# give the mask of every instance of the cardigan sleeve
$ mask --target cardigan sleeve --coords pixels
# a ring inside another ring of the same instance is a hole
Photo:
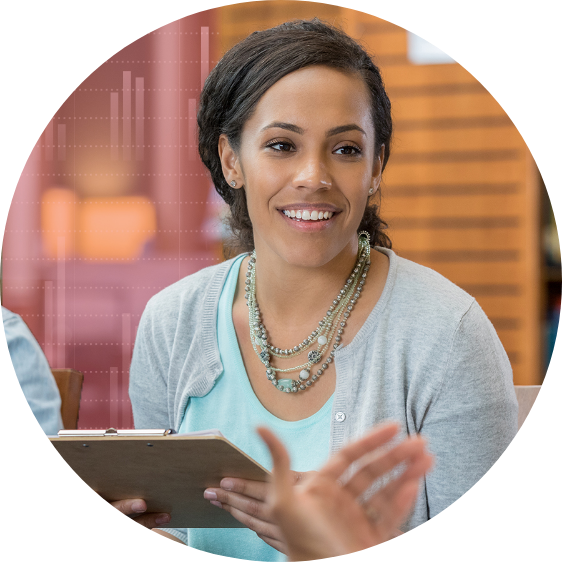
[[[496,461],[507,447],[517,432],[517,417],[518,407],[513,385],[511,368],[508,358],[492,325],[478,304],[474,301],[462,318],[452,339],[451,347],[444,365],[444,374],[440,388],[427,410],[419,432],[428,440],[428,447],[435,457],[436,464],[425,480],[429,518],[433,517],[452,503],[474,485]]]
[[[169,355],[167,342],[163,332],[159,327],[157,306],[153,300],[149,302],[141,318],[137,334],[130,371],[130,382],[129,391],[133,412],[135,428],[151,429],[158,428],[166,429],[174,427],[168,406],[168,383]],[[187,529],[175,528],[162,528],[161,530],[178,538],[187,545]]]
[[[168,406],[168,383],[169,353],[154,301],[150,300],[143,313],[137,333],[130,370],[129,393],[132,407],[135,428],[148,429],[165,429],[173,427],[172,415]]]

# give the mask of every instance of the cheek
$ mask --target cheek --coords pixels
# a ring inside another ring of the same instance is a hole
[[[246,195],[248,206],[250,212],[254,209],[262,209],[268,206],[271,199],[282,189],[284,184],[283,177],[283,170],[277,169],[279,167],[266,163],[261,166],[250,166],[247,170],[245,167],[244,172],[246,183]]]

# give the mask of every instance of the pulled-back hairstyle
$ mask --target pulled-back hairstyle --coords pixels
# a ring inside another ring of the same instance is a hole
[[[245,190],[230,188],[224,177],[218,151],[219,136],[224,133],[234,151],[239,151],[242,130],[264,93],[279,80],[290,73],[309,66],[322,65],[361,75],[370,93],[375,136],[375,155],[385,145],[383,171],[389,157],[392,132],[391,106],[378,68],[364,49],[340,29],[314,18],[287,22],[270,29],[254,32],[227,52],[208,76],[201,95],[197,118],[199,130],[199,151],[202,161],[209,170],[217,191],[230,207],[229,224],[233,237],[227,244],[225,255],[232,255],[254,249],[253,228],[248,212]],[[379,206],[371,201],[367,206],[358,231],[365,230],[371,235],[371,245],[391,248],[390,240],[384,232],[388,225],[379,217]]]

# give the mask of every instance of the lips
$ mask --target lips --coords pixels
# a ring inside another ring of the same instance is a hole
[[[294,222],[307,222],[312,223],[327,222],[343,210],[327,202],[295,202],[289,204],[281,205],[276,209]]]

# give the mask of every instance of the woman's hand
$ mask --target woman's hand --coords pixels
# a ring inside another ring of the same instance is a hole
[[[432,458],[425,450],[425,442],[419,437],[408,438],[396,446],[373,457],[372,452],[392,439],[398,431],[398,425],[388,424],[376,429],[361,439],[347,446],[328,461],[320,471],[314,474],[301,486],[295,487],[289,468],[290,460],[287,451],[273,433],[262,427],[258,431],[270,450],[273,460],[273,478],[271,494],[268,498],[269,514],[278,525],[281,532],[281,542],[287,544],[287,554],[291,560],[311,560],[350,553],[376,545],[400,534],[399,527],[405,520],[414,505],[420,478],[432,467]],[[405,468],[402,474],[377,491],[363,506],[360,502],[360,497],[375,481],[404,462]],[[341,482],[347,470],[355,461],[363,461],[359,469],[347,481]]]
[[[255,532],[266,543],[284,554],[288,553],[279,528],[273,521],[270,507],[267,502],[267,498],[271,491],[272,485],[268,483],[236,478],[223,478],[220,483],[220,488],[208,488],[204,493],[204,497],[213,504],[231,513],[236,519]],[[297,485],[302,483],[315,472],[301,472],[289,471],[288,477],[292,485]]]
[[[141,499],[130,499],[111,502],[111,505],[126,515],[131,517],[140,524],[150,529],[156,528],[162,525],[167,524],[170,520],[170,514],[164,513],[145,513],[147,508],[146,502]]]

